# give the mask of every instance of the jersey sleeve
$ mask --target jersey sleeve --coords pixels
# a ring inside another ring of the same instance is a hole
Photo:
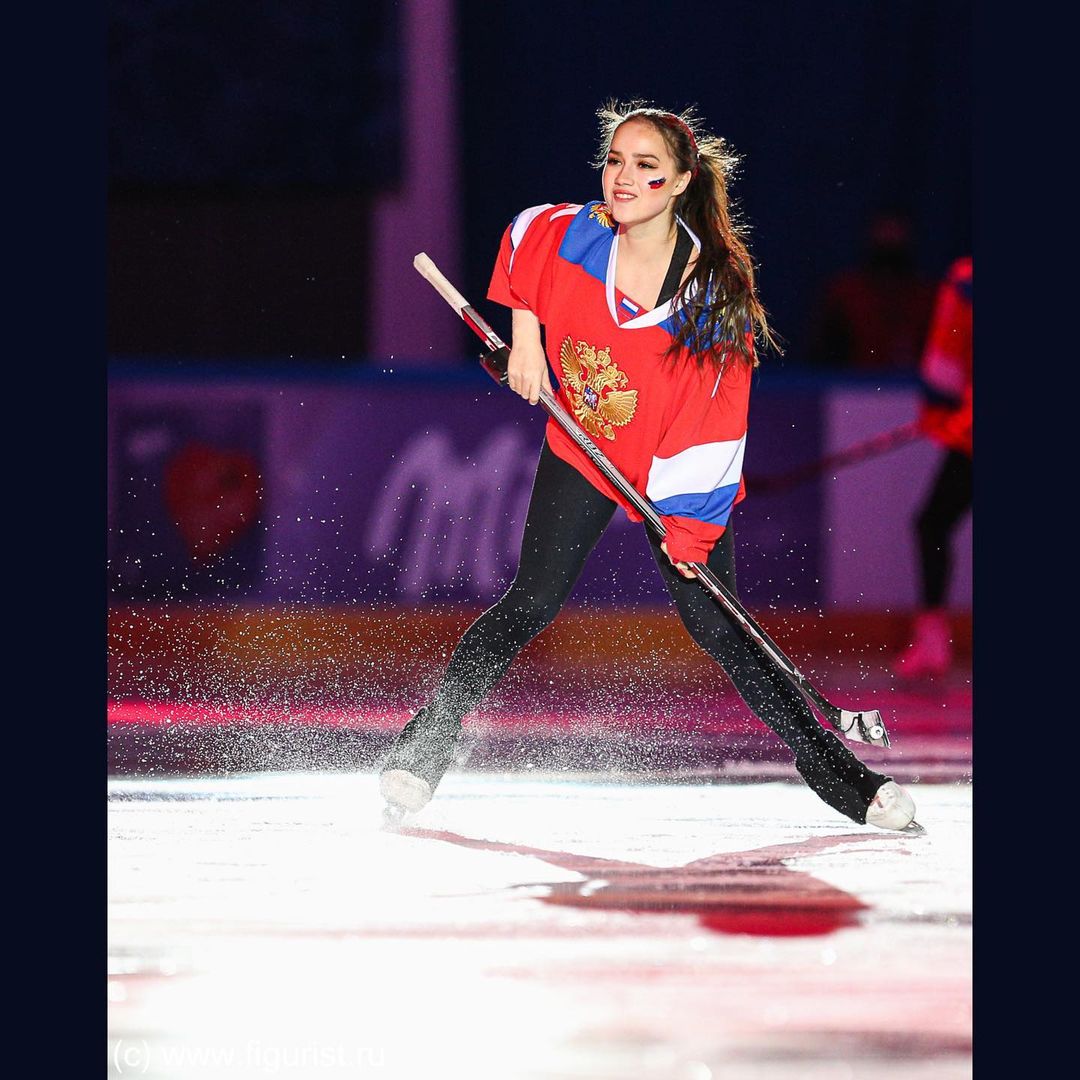
[[[920,417],[920,427],[926,434],[949,447],[970,453],[972,444],[972,386],[973,364],[972,333],[972,264],[970,258],[957,260],[939,291],[930,332],[920,366],[923,401]]]
[[[535,206],[523,211],[514,218],[503,234],[487,295],[488,299],[512,308],[531,310],[541,321],[545,322],[560,243],[572,219],[581,209],[580,205],[564,203]]]
[[[645,492],[660,514],[667,531],[665,543],[670,557],[682,562],[704,562],[726,528],[732,507],[745,496],[742,468],[746,439],[749,395],[752,367],[739,358],[728,359],[722,375],[713,379],[708,372],[694,372],[691,392],[685,396],[654,453]]]

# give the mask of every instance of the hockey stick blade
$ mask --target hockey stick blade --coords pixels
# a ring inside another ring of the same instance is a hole
[[[871,710],[860,712],[854,712],[841,709],[835,726],[853,741],[860,741],[868,744],[889,747],[890,741],[879,710]]]
[[[841,709],[827,700],[800,671],[743,606],[735,595],[731,594],[705,563],[690,564],[698,580],[728,612],[757,645],[818,710],[828,723],[851,741],[887,747],[891,744],[879,710],[852,711]]]
[[[889,739],[878,710],[849,711],[841,709],[830,702],[801,673],[758,624],[740,602],[703,563],[692,563],[691,567],[698,579],[780,671],[819,711],[829,725],[852,741],[888,747]],[[660,516],[651,502],[634,488],[573,419],[551,392],[541,389],[538,401],[583,451],[617,490],[621,492],[659,536],[666,536],[666,531]],[[414,257],[414,267],[424,276],[494,352],[507,349],[506,345],[460,293],[445,277],[424,252]],[[498,381],[505,383],[483,358],[485,369]]]

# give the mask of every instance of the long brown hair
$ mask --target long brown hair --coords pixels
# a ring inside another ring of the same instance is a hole
[[[719,369],[732,353],[755,367],[758,362],[755,348],[781,350],[756,291],[754,269],[746,243],[747,230],[736,218],[726,188],[740,159],[723,139],[705,131],[692,106],[677,115],[636,100],[624,104],[611,100],[599,109],[601,148],[594,165],[604,168],[615,132],[625,122],[632,119],[650,123],[664,138],[680,172],[693,172],[692,179],[675,203],[675,210],[701,242],[701,250],[691,274],[675,293],[673,308],[681,314],[668,356],[675,359],[684,348],[702,365],[708,362]]]

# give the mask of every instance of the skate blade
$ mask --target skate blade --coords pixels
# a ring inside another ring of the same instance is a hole
[[[858,712],[847,710],[840,710],[839,729],[849,741],[889,748],[891,743],[879,710],[870,710]]]
[[[387,809],[400,810],[401,814],[418,812],[430,801],[433,791],[427,782],[411,773],[401,769],[384,771],[380,777],[380,793],[389,805]]]
[[[927,830],[917,822],[912,820],[905,828],[899,831],[905,835],[910,836],[922,836],[927,834]]]

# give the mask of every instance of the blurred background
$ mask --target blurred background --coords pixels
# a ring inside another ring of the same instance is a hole
[[[953,641],[950,667],[913,683],[891,671],[921,606],[915,522],[943,455],[929,438],[875,442],[854,463],[820,463],[912,423],[923,399],[919,376],[939,285],[956,259],[971,253],[971,5],[923,0],[650,4],[483,4],[476,0],[233,0],[110,0],[108,6],[109,662],[110,767],[117,773],[368,764],[438,678],[460,631],[510,583],[545,418],[478,371],[476,340],[411,266],[425,250],[505,338],[510,317],[484,298],[502,229],[528,205],[598,198],[595,111],[607,98],[643,98],[675,111],[692,104],[744,158],[732,190],[751,235],[762,298],[787,346],[756,374],[745,468],[749,496],[735,516],[742,600],[827,693],[873,695],[894,726],[917,737],[970,729],[970,517],[957,528],[947,598]],[[481,761],[691,769],[724,760],[755,731],[712,664],[695,653],[671,610],[640,530],[618,513],[557,624],[531,644],[474,725]]]

